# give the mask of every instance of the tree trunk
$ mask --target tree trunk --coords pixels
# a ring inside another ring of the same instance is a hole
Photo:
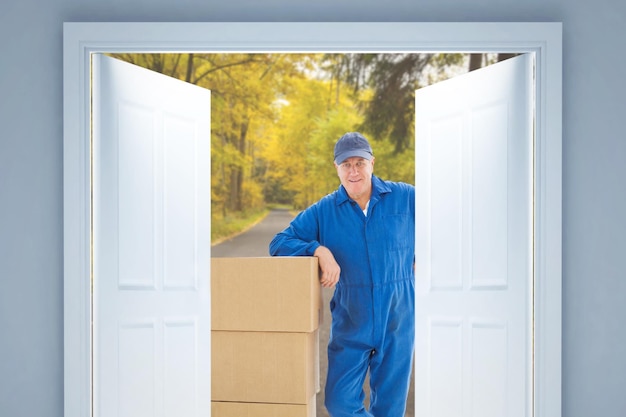
[[[240,165],[232,166],[230,180],[230,205],[231,211],[238,212],[242,211],[244,209],[243,204],[243,187],[245,167]],[[235,139],[234,143],[235,143],[238,151],[242,156],[246,156],[246,140],[249,123],[249,121],[244,121],[240,127],[239,137]]]
[[[241,167],[234,167],[231,171],[231,177],[230,198],[230,202],[231,212],[241,211],[241,200],[240,196],[241,192]]]
[[[498,62],[514,57],[519,54],[513,53],[499,53],[497,57]]]
[[[243,204],[243,193],[244,171],[244,167],[238,166],[236,172],[237,170],[236,185],[236,190],[235,211],[241,211],[244,209]],[[240,130],[240,134],[238,142],[238,149],[241,155],[246,155],[246,143],[247,133],[249,125],[249,121],[245,120],[242,124]]]
[[[482,67],[483,55],[484,54],[470,54],[469,69],[469,71],[473,71]]]
[[[188,54],[188,58],[186,72],[185,81],[189,83],[191,83],[191,79],[193,72],[193,61],[194,55],[195,54],[192,53]]]

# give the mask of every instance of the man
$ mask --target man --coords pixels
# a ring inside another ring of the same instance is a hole
[[[332,316],[331,331],[328,349],[328,372],[325,390],[325,405],[332,417],[356,416],[377,417],[404,417],[414,348],[414,239],[415,191],[413,186],[403,183],[384,181],[373,175],[374,157],[369,142],[360,132],[345,133],[337,142],[334,151],[334,165],[341,183],[339,189],[323,198],[299,214],[286,229],[276,235],[270,244],[270,254],[274,256],[315,256],[319,258],[321,286],[336,287],[330,305]],[[365,410],[363,385],[368,369],[370,373],[370,408]]]

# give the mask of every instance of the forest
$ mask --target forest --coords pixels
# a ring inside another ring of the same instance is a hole
[[[339,137],[347,131],[361,131],[370,141],[376,158],[375,175],[385,179],[414,183],[414,96],[415,90],[505,58],[496,54],[354,53],[144,53],[140,54],[118,53],[111,56],[210,90],[211,92],[211,145],[211,207],[212,239],[230,233],[229,224],[264,213],[268,207],[279,205],[295,210],[301,210],[338,187],[339,181],[333,165],[333,146]]]

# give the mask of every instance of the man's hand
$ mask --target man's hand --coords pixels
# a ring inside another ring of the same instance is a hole
[[[320,279],[321,287],[332,287],[336,285],[339,280],[341,270],[333,255],[329,249],[323,246],[319,246],[314,252],[314,256],[318,258],[319,266],[322,272]]]

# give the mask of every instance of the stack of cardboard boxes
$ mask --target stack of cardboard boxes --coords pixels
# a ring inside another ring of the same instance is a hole
[[[316,417],[315,395],[319,390],[319,367],[318,330],[322,313],[317,257],[265,257],[261,258],[213,258],[211,270],[212,325],[212,417]]]

